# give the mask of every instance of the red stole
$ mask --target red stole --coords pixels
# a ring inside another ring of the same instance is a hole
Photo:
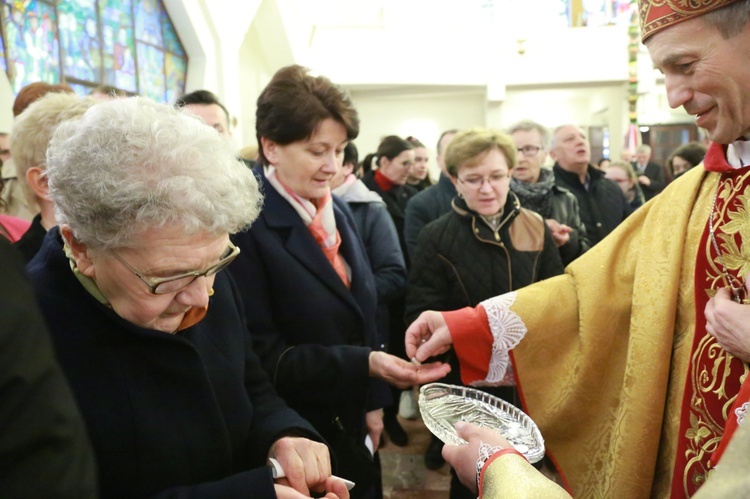
[[[721,255],[717,254],[707,225],[702,237],[697,256],[694,288],[696,313],[694,338],[681,410],[681,418],[672,486],[671,497],[691,497],[705,481],[712,465],[711,458],[721,442],[728,414],[740,390],[741,378],[746,372],[745,364],[723,350],[712,336],[707,334],[704,310],[709,299],[718,289],[729,286],[728,278],[736,288],[743,288],[744,275],[740,275],[742,267],[741,250],[743,243],[740,231],[734,231],[726,224],[739,219],[745,208],[741,196],[750,194],[750,167],[732,169],[725,157],[726,146],[712,144],[704,161],[707,170],[721,173],[716,201],[711,222]],[[726,276],[722,262],[726,267]]]

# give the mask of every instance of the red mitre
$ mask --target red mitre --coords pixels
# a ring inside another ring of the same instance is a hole
[[[641,31],[641,41],[644,42],[651,35],[674,24],[702,15],[733,3],[738,0],[704,0],[700,1],[684,0],[639,0],[639,12]]]

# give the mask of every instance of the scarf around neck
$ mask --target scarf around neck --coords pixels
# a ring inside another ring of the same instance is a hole
[[[339,252],[341,238],[336,226],[331,193],[329,188],[324,197],[317,199],[315,203],[309,200],[303,199],[282,183],[276,174],[274,166],[265,166],[263,171],[268,182],[292,207],[296,211],[334,269],[346,286],[350,287],[351,269]]]
[[[510,190],[514,192],[518,197],[522,206],[541,215],[545,219],[551,218],[552,212],[552,190],[555,184],[555,177],[553,171],[541,168],[538,181],[535,183],[522,182],[511,177]]]

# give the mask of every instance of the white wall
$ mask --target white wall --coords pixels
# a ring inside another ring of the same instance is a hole
[[[363,123],[357,143],[363,155],[376,149],[381,137],[388,134],[415,135],[431,148],[443,129],[479,125],[505,127],[525,117],[552,126],[567,122],[589,125],[609,125],[613,139],[613,156],[627,127],[626,76],[627,66],[627,35],[624,27],[562,29],[552,27],[520,29],[511,15],[477,22],[471,15],[484,12],[479,2],[463,4],[433,0],[294,0],[164,0],[189,57],[186,91],[204,88],[216,93],[238,121],[234,139],[237,148],[255,142],[254,119],[256,98],[278,68],[295,63],[306,65],[350,89]],[[638,109],[643,124],[692,122],[683,111],[669,111],[663,86],[649,67],[648,55],[643,49],[639,63],[643,94]],[[355,11],[360,13],[354,24],[345,25]],[[523,40],[523,54],[519,53],[519,40]]]
[[[360,135],[355,142],[362,160],[366,154],[376,151],[381,139],[385,136],[393,134],[403,137],[413,135],[425,144],[430,150],[430,164],[433,177],[437,177],[437,167],[435,163],[435,146],[440,135],[445,130],[455,128],[459,129],[485,125],[485,98],[483,92],[476,90],[472,92],[429,93],[413,94],[403,90],[388,93],[361,91],[351,91],[352,100],[358,111],[361,120]]]

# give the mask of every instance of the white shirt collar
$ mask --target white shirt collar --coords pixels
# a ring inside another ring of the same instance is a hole
[[[739,168],[750,165],[750,140],[743,138],[728,145],[727,150],[727,162],[734,168]]]

